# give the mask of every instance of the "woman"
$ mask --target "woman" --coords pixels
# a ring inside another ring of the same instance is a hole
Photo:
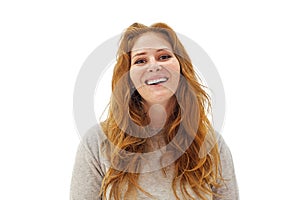
[[[121,39],[116,63],[112,79],[112,92],[107,119],[89,130],[82,140],[77,153],[71,185],[71,199],[77,200],[88,199],[212,199],[232,200],[238,199],[238,193],[231,154],[222,137],[215,132],[208,118],[210,107],[210,100],[194,71],[190,58],[173,30],[165,24],[158,23],[148,27],[134,22],[123,34]]]

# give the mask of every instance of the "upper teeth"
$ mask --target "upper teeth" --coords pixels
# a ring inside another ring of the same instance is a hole
[[[159,83],[164,82],[168,80],[165,76],[164,78],[161,78],[152,80],[148,80],[147,79],[146,84],[150,85]]]

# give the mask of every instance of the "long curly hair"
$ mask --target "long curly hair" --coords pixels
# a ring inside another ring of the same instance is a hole
[[[187,189],[188,185],[198,197],[202,199],[206,199],[208,195],[216,195],[212,190],[213,187],[220,187],[221,173],[219,152],[216,140],[216,136],[213,128],[208,116],[211,111],[211,100],[199,78],[195,72],[191,61],[184,47],[173,30],[167,25],[163,23],[158,23],[148,26],[138,23],[134,23],[125,30],[121,38],[117,55],[117,61],[114,68],[112,80],[112,94],[109,105],[108,115],[105,121],[100,123],[107,138],[106,149],[109,160],[111,164],[103,180],[99,195],[106,199],[108,194],[109,199],[119,200],[129,195],[136,194],[138,189],[150,197],[153,196],[138,184],[139,173],[141,168],[142,156],[146,152],[147,138],[143,137],[136,137],[128,132],[146,132],[145,126],[149,123],[149,118],[145,112],[144,107],[144,100],[134,87],[129,74],[131,63],[131,50],[138,37],[147,32],[161,33],[171,45],[174,53],[180,64],[180,79],[177,90],[172,98],[173,110],[169,115],[163,129],[163,133],[166,144],[170,144],[167,149],[176,159],[174,163],[174,178],[172,182],[172,186],[175,197],[179,199],[176,189],[179,183],[181,192],[184,198],[190,199],[194,199]],[[161,169],[164,171],[165,167]]]

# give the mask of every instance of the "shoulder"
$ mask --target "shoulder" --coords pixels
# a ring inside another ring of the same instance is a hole
[[[99,199],[98,195],[101,187],[102,180],[106,173],[107,169],[99,149],[101,148],[102,142],[104,139],[104,135],[99,125],[94,125],[82,136],[77,152],[75,161],[73,169],[71,185],[70,194],[71,199],[77,200],[86,199]]]
[[[81,138],[81,148],[82,146],[85,150],[86,151],[99,162],[103,161],[104,157],[102,149],[103,149],[104,145],[104,144],[107,140],[107,138],[99,124],[97,124],[89,128]]]
[[[214,188],[214,191],[224,197],[221,198],[217,197],[216,200],[220,199],[228,199],[235,200],[239,199],[239,195],[237,181],[236,179],[234,165],[232,156],[231,152],[222,135],[217,132],[216,133],[216,137],[220,154],[220,164],[222,177],[224,180],[225,185],[224,185],[220,188]]]
[[[223,172],[223,176],[228,177],[234,176],[234,166],[233,161],[232,154],[230,149],[226,143],[222,135],[217,132],[216,131],[216,136],[218,147],[220,157],[222,172]]]
[[[97,146],[99,147],[107,138],[104,133],[100,125],[99,124],[95,124],[95,125],[89,128],[82,137],[82,143],[83,143],[90,146]]]
[[[230,152],[229,148],[225,141],[224,137],[217,131],[215,131],[216,140],[220,154],[225,153],[227,151],[229,151],[230,154]]]

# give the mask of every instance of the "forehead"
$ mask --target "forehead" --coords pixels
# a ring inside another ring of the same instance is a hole
[[[131,51],[137,51],[145,49],[172,49],[171,45],[163,34],[159,33],[149,32],[142,34],[135,42],[133,46]]]

